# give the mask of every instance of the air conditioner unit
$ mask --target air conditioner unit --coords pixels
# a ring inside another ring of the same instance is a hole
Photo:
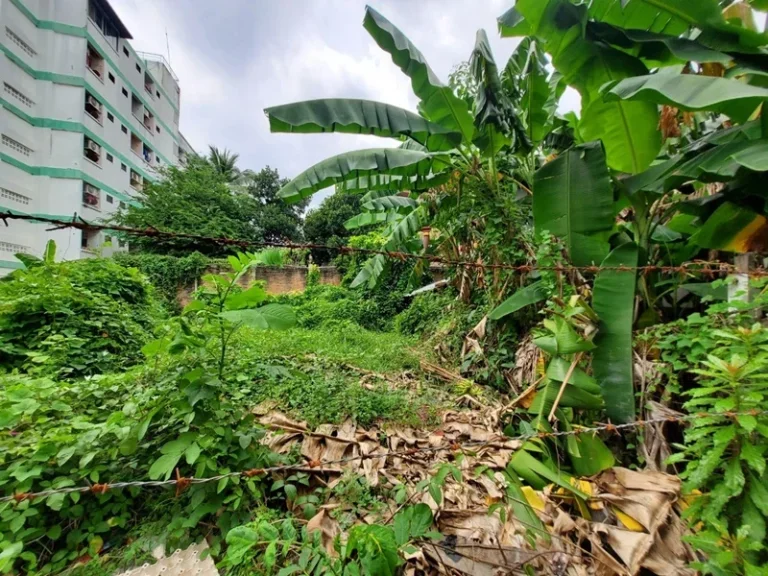
[[[132,185],[141,185],[141,178],[138,174],[132,173],[130,177],[130,181]]]
[[[95,108],[100,110],[101,106],[100,102],[90,95],[88,95],[87,98],[87,104]]]
[[[86,140],[86,148],[98,154],[100,154],[101,150],[101,146],[94,141],[89,139],[90,140]]]
[[[99,189],[94,186],[90,184],[86,183],[85,186],[85,191],[89,194],[91,194],[97,197],[99,193]]]

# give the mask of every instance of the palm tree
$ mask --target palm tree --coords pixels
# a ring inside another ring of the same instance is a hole
[[[239,154],[230,152],[228,149],[219,150],[216,146],[209,145],[209,160],[213,165],[217,172],[224,176],[227,182],[233,182],[238,176],[240,172],[236,165]]]

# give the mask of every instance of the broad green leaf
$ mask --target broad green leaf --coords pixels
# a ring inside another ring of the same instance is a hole
[[[536,231],[547,231],[564,240],[573,263],[578,266],[588,265],[601,262],[610,249],[608,243],[594,236],[612,229],[614,220],[613,192],[602,146],[596,141],[576,147],[564,153],[538,170],[534,178],[533,212]]]
[[[554,483],[572,493],[584,499],[589,496],[577,488],[568,481],[569,476],[559,471],[553,470],[524,449],[520,449],[510,458],[509,465],[521,477],[525,479],[534,479],[533,487],[541,489],[549,483]]]
[[[598,332],[594,340],[596,347],[593,353],[592,367],[595,378],[602,389],[607,415],[615,422],[629,422],[635,418],[634,398],[632,336],[635,302],[636,271],[601,270],[595,280],[593,296],[593,308],[600,318]],[[633,243],[627,243],[613,250],[600,266],[609,267],[636,267],[638,263],[638,247]]]
[[[25,268],[29,269],[43,264],[43,260],[36,256],[30,254],[22,253],[17,253],[13,255],[23,264]]]
[[[435,174],[429,174],[425,176],[416,176],[406,177],[394,175],[372,173],[351,178],[345,180],[339,184],[342,190],[353,193],[368,192],[378,190],[386,191],[390,194],[404,190],[424,190],[433,187],[439,186],[447,182],[450,177],[450,172]]]
[[[47,264],[53,264],[55,261],[56,249],[56,245],[55,241],[51,239],[46,244],[43,256],[43,261]]]
[[[728,299],[727,286],[724,285],[714,288],[710,282],[702,282],[700,283],[689,283],[680,285],[679,287],[700,297],[709,297],[714,300],[723,301]]]
[[[450,87],[443,84],[428,65],[422,54],[398,28],[371,7],[367,7],[363,25],[378,45],[390,55],[394,63],[410,78],[413,90],[420,101],[420,110],[427,119],[440,125],[449,130],[462,133],[465,144],[473,140],[474,129],[472,117],[465,102],[454,94]]]
[[[425,177],[434,170],[441,170],[448,167],[448,161],[444,158],[429,153],[395,148],[376,148],[345,153],[329,158],[311,167],[280,189],[279,196],[287,201],[298,201],[313,194],[317,191],[358,176],[369,175],[374,173],[408,177],[420,176]]]
[[[374,211],[397,210],[401,208],[415,208],[417,205],[416,201],[408,197],[395,195],[391,196],[386,196],[368,201],[363,204],[363,208]]]
[[[264,330],[271,329],[282,330],[290,328],[296,324],[296,317],[292,308],[288,306],[279,304],[268,304],[258,308],[252,309],[227,311],[220,314],[222,318],[235,323],[241,323],[250,327]]]
[[[237,257],[233,255],[228,255],[227,260],[230,265],[236,273],[241,271],[243,269],[243,265]]]
[[[366,226],[382,223],[389,221],[396,217],[396,214],[393,214],[385,212],[363,212],[351,218],[344,223],[345,228],[348,230],[352,230]]]
[[[589,16],[596,20],[618,26],[625,29],[641,30],[677,36],[688,29],[691,25],[689,21],[672,12],[660,10],[661,6],[655,5],[653,0],[649,2],[642,0],[593,0],[589,4]],[[703,0],[707,3],[712,0]]]
[[[570,379],[564,391],[559,404],[560,407],[590,410],[599,410],[603,408],[604,404],[602,399],[599,393],[594,393],[571,384]],[[539,414],[548,415],[551,410],[562,384],[560,381],[545,379],[544,380],[537,391],[529,409],[530,414]]]
[[[237,310],[256,306],[265,300],[267,296],[265,289],[261,286],[257,284],[244,291],[229,295],[226,300],[225,304],[226,310]]]
[[[378,278],[380,277],[384,270],[387,262],[384,255],[377,254],[368,260],[366,262],[349,287],[354,288],[366,284],[370,287],[375,286]]]
[[[647,67],[637,58],[600,42],[592,42],[583,36],[583,30],[586,23],[586,5],[575,6],[566,0],[518,0],[515,6],[530,24],[533,35],[540,40],[551,57],[555,69],[562,74],[566,83],[580,92],[582,105],[579,132],[583,141],[598,140],[603,142],[610,167],[624,172],[637,173],[648,167],[660,150],[661,140],[658,130],[658,112],[656,106],[645,102],[606,102],[599,91],[604,84],[647,73]]]
[[[21,554],[23,549],[23,542],[14,542],[0,550],[0,572],[4,573],[11,572],[11,568],[13,565],[15,558]]]
[[[510,501],[514,517],[520,520],[526,528],[535,530],[535,537],[539,538],[543,538],[548,541],[549,537],[545,528],[535,511],[530,505],[522,489],[522,485],[513,467],[508,466],[505,476],[507,482],[505,490]]]
[[[188,447],[185,451],[184,454],[187,464],[191,466],[196,462],[201,452],[200,446],[195,442]]]
[[[601,40],[625,50],[631,50],[641,59],[657,63],[668,64],[685,64],[690,61],[701,63],[717,62],[727,66],[733,58],[727,54],[710,48],[694,40],[681,37],[634,29],[625,29],[601,22],[590,22],[587,26],[588,33]]]
[[[508,37],[527,36],[530,32],[530,27],[521,14],[513,7],[510,9],[497,19],[498,27],[501,37]]]
[[[721,113],[740,123],[745,122],[764,100],[768,99],[768,89],[747,84],[735,80],[717,77],[683,74],[658,73],[650,75],[641,75],[606,84],[603,89],[606,101],[622,101],[645,102],[675,106],[681,109],[691,111],[705,110]]]
[[[523,308],[542,301],[547,298],[547,292],[546,287],[543,281],[538,281],[534,283],[518,290],[510,297],[492,311],[487,317],[492,320],[498,320]]]
[[[725,202],[708,218],[695,238],[695,242],[702,247],[740,253],[744,253],[752,251],[763,251],[768,245],[768,218],[749,209],[730,202]]]
[[[269,119],[271,132],[311,133],[334,132],[353,134],[368,134],[385,137],[407,136],[432,151],[444,151],[457,147],[461,142],[462,134],[429,121],[414,113],[398,107],[378,102],[358,99],[320,99],[300,102],[267,108],[265,112]]]
[[[768,517],[768,486],[766,486],[766,480],[764,475],[762,479],[750,473],[749,476],[749,486],[748,493],[751,500],[757,508],[761,511],[764,516]]]
[[[183,454],[179,452],[172,453],[164,454],[153,463],[149,470],[148,475],[151,480],[156,480],[161,478],[167,480],[171,475]]]
[[[579,476],[592,476],[612,467],[616,461],[611,451],[597,435],[593,433],[582,433],[572,437],[575,449],[572,448],[570,443],[567,445],[570,458],[575,474]]]
[[[433,523],[433,516],[431,510],[428,505],[421,503],[414,506],[410,506],[395,515],[393,524],[396,542],[399,547],[411,540],[422,537]]]
[[[387,242],[386,248],[391,249],[396,249],[400,247],[420,231],[426,222],[426,218],[423,207],[420,207],[413,210],[394,225],[390,237]]]
[[[569,386],[574,386],[592,394],[601,395],[601,389],[593,377],[588,375],[581,368],[577,367],[571,373],[569,380]],[[547,377],[558,382],[562,382],[570,369],[571,362],[559,356],[553,358],[547,367],[546,374]]]

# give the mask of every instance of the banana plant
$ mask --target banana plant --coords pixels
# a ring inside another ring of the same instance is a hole
[[[279,195],[287,201],[298,201],[324,188],[335,185],[345,190],[365,194],[364,213],[347,223],[349,228],[376,223],[386,224],[388,235],[385,250],[418,248],[422,243],[412,241],[433,216],[434,209],[421,199],[425,191],[444,186],[449,179],[457,182],[469,178],[484,182],[490,193],[500,193],[497,162],[510,151],[530,152],[532,139],[539,138],[554,114],[554,106],[539,84],[537,94],[527,102],[526,126],[519,110],[519,102],[505,85],[510,77],[496,65],[485,30],[478,31],[468,66],[476,89],[470,98],[460,97],[437,77],[418,48],[395,26],[375,10],[367,7],[363,25],[377,44],[408,77],[419,104],[417,113],[384,103],[355,99],[326,99],[300,102],[267,108],[265,112],[272,132],[311,133],[332,132],[371,135],[399,140],[398,148],[375,148],[344,153],[325,160],[307,169],[282,188]],[[353,282],[353,286],[376,280],[385,268],[385,258],[378,256],[371,259]],[[516,75],[525,74],[527,69],[517,66]]]

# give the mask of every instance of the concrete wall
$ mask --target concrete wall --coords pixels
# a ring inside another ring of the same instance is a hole
[[[248,274],[243,277],[240,283],[245,289],[257,281],[262,281],[266,283],[266,289],[269,294],[275,295],[293,292],[302,291],[306,288],[306,280],[308,268],[303,266],[265,267],[260,266],[254,269]],[[320,267],[320,283],[330,285],[341,285],[341,274],[335,267],[331,266]],[[179,303],[183,306],[189,302],[196,286],[190,286],[180,289],[178,296]],[[215,266],[208,269],[205,273],[216,273],[220,270]]]

